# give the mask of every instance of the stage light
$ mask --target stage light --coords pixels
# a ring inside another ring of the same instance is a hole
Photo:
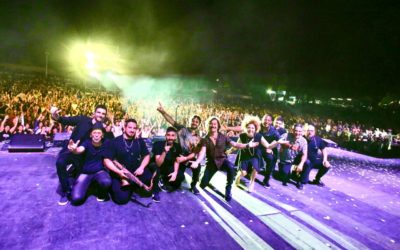
[[[115,46],[106,43],[96,42],[76,42],[71,44],[68,48],[68,54],[67,58],[70,66],[71,71],[81,78],[86,78],[89,76],[93,76],[95,71],[97,76],[101,75],[108,71],[120,73],[124,72],[122,64],[123,60],[119,57],[118,48]]]
[[[276,94],[276,92],[271,89],[267,89],[266,92],[268,95]]]
[[[90,71],[89,74],[89,76],[96,78],[98,78],[100,76],[98,72],[94,71]]]
[[[89,51],[86,52],[86,56],[88,60],[89,61],[93,61],[94,57],[94,56],[93,52]]]
[[[90,70],[95,68],[96,66],[94,62],[92,61],[88,61],[87,65],[86,63],[86,68]]]

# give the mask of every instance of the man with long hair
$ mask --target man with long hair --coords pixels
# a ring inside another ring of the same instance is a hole
[[[235,174],[235,170],[234,166],[228,159],[225,151],[228,146],[232,146],[240,149],[249,148],[253,148],[258,146],[258,142],[250,142],[246,144],[234,142],[228,137],[219,132],[221,125],[219,119],[216,117],[210,117],[206,122],[208,129],[208,133],[204,139],[200,142],[201,148],[198,159],[192,162],[192,166],[197,167],[200,162],[206,157],[207,159],[206,168],[203,177],[201,181],[200,187],[204,189],[209,183],[214,174],[219,170],[227,172],[227,182],[225,190],[225,197],[226,201],[230,201],[232,199],[231,192],[232,185],[234,178]]]

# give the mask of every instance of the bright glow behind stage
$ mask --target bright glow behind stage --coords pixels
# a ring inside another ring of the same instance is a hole
[[[106,43],[84,42],[75,42],[67,48],[67,59],[70,69],[76,76],[80,78],[85,79],[89,77],[95,77],[104,72],[112,72],[120,74],[124,74],[126,71],[124,60],[120,57],[119,48],[120,47],[116,46],[110,45]]]

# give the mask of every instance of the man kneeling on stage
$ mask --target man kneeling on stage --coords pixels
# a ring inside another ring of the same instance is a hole
[[[111,189],[111,198],[118,204],[127,204],[133,197],[134,199],[133,192],[138,193],[143,196],[149,196],[153,193],[153,200],[157,202],[159,201],[159,197],[157,185],[158,182],[157,169],[148,166],[150,159],[150,155],[143,138],[135,138],[138,129],[136,120],[132,119],[125,120],[124,134],[115,138],[108,144],[105,155],[104,162],[105,166],[111,171],[112,182]]]
[[[177,130],[173,127],[169,127],[166,131],[166,141],[159,141],[154,143],[153,148],[153,153],[155,157],[155,161],[156,165],[160,168],[160,175],[163,185],[162,189],[164,189],[169,192],[171,192],[179,188],[181,184],[184,179],[184,171],[182,171],[182,167],[180,170],[180,165],[177,159],[182,154],[182,150],[180,146],[176,141],[177,137]]]
[[[103,165],[103,159],[105,147],[103,140],[105,132],[102,123],[98,122],[93,127],[90,134],[91,140],[86,140],[79,146],[80,141],[78,140],[75,144],[72,139],[69,141],[68,150],[74,154],[83,154],[84,158],[84,164],[81,172],[74,184],[72,190],[71,202],[75,205],[78,205],[83,203],[85,199],[87,191],[91,183],[96,182],[99,188],[97,201],[105,201],[108,197],[108,190],[111,185],[111,179],[109,173],[105,169]]]

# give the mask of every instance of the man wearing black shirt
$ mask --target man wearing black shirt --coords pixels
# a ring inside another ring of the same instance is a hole
[[[269,182],[271,175],[275,168],[276,163],[278,158],[278,152],[277,148],[272,149],[266,148],[265,148],[260,145],[259,148],[260,148],[260,152],[262,152],[262,157],[265,161],[266,165],[265,173],[263,183],[264,187],[269,188],[270,186]],[[262,118],[262,124],[261,129],[259,133],[265,138],[268,143],[271,143],[279,140],[280,136],[274,126],[272,126],[272,116],[267,114]]]
[[[90,138],[90,132],[96,122],[104,123],[106,116],[107,112],[107,108],[103,105],[97,105],[94,113],[92,117],[82,116],[75,116],[69,117],[63,116],[59,116],[60,111],[56,107],[52,107],[50,111],[53,119],[63,125],[75,126],[70,138],[74,142],[78,141],[83,142]],[[67,146],[64,146],[60,152],[56,161],[57,173],[61,186],[61,197],[59,203],[61,205],[67,204],[70,198],[71,194],[71,188],[69,184],[68,177],[67,166],[72,163],[76,168],[80,168],[82,161],[82,157],[79,155],[75,155],[68,150]]]
[[[287,131],[284,127],[284,120],[282,116],[277,116],[274,121],[274,126],[276,130],[279,134],[279,136],[283,135],[283,134],[287,133]]]
[[[324,182],[321,182],[321,178],[329,171],[331,165],[328,160],[327,143],[322,139],[318,136],[316,134],[315,126],[309,124],[308,129],[308,134],[307,138],[308,144],[308,159],[306,163],[310,166],[309,171],[313,168],[317,168],[318,170],[317,174],[314,180],[309,184],[314,184],[320,186],[324,186]],[[322,154],[322,158],[319,156],[318,151],[320,150]]]
[[[153,193],[153,200],[157,202],[159,201],[157,185],[158,179],[156,174],[157,170],[148,165],[150,161],[150,155],[144,140],[141,138],[135,138],[138,128],[136,120],[132,119],[125,120],[124,134],[113,139],[108,145],[105,153],[104,164],[111,172],[112,181],[111,190],[111,198],[118,204],[125,204],[129,202],[134,191],[140,192],[145,190],[139,188],[139,190],[137,185],[131,185],[127,188],[122,186],[122,180],[129,180],[128,173],[135,175],[141,182],[149,187],[153,184],[151,192]],[[117,164],[122,165],[125,169],[119,168]]]
[[[103,162],[105,147],[105,143],[103,140],[105,132],[102,123],[96,123],[91,132],[91,140],[87,140],[79,146],[79,139],[75,144],[71,139],[68,146],[69,151],[75,154],[83,154],[84,158],[84,162],[81,173],[78,177],[73,186],[71,200],[72,204],[77,205],[83,203],[88,189],[91,183],[97,182],[99,189],[97,201],[103,201],[107,199],[107,195],[108,189],[111,185],[111,177],[104,167]]]
[[[199,131],[199,127],[201,123],[201,118],[197,115],[193,115],[191,119],[190,118],[191,123],[190,127],[186,127],[183,125],[176,122],[164,109],[161,103],[159,103],[159,107],[157,109],[162,115],[166,120],[169,123],[175,128],[177,129],[179,142],[182,150],[182,156],[177,157],[177,161],[181,163],[181,168],[184,172],[186,168],[192,169],[192,176],[191,191],[198,196],[199,192],[196,186],[199,179],[201,167],[197,166],[193,166],[190,161],[195,159],[200,150],[197,146],[201,139]]]
[[[168,191],[173,191],[180,187],[181,184],[184,179],[184,168],[180,168],[179,162],[177,162],[177,158],[181,156],[182,152],[180,145],[176,142],[177,136],[177,130],[173,127],[168,127],[166,133],[166,141],[158,141],[153,144],[153,152],[155,159],[156,165],[160,168],[160,172],[161,178],[165,186]]]

